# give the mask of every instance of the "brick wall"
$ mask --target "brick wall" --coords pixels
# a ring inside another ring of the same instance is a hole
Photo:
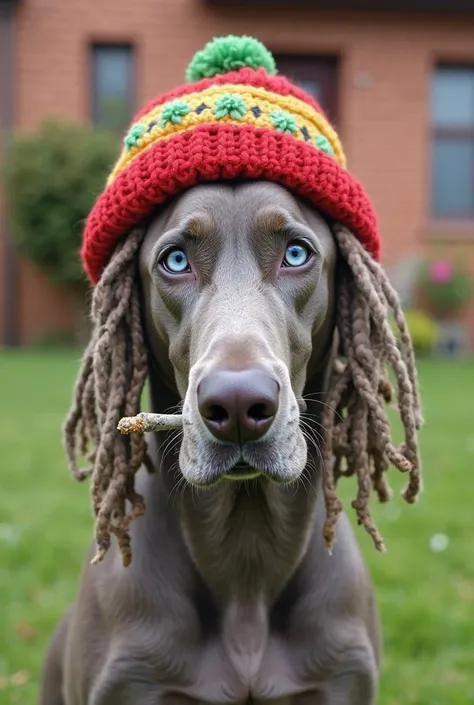
[[[134,41],[137,48],[136,96],[138,105],[182,81],[187,61],[214,35],[247,33],[258,37],[276,52],[339,53],[341,58],[340,93],[340,125],[350,168],[363,182],[377,207],[384,244],[384,260],[388,265],[433,243],[427,203],[429,166],[428,97],[430,68],[436,58],[474,60],[474,19],[427,16],[334,14],[292,9],[219,9],[207,7],[197,0],[25,0],[18,16],[17,56],[17,112],[19,128],[30,129],[46,116],[84,120],[89,118],[87,42],[92,41]],[[68,327],[71,317],[69,296],[51,287],[29,263],[22,263],[20,308],[22,340],[28,344],[48,329]],[[450,229],[454,247],[468,245],[474,273],[474,226],[460,232]]]

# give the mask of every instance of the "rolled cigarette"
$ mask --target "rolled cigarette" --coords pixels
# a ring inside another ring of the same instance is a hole
[[[174,430],[182,429],[183,423],[183,417],[179,414],[161,414],[141,412],[137,416],[129,417],[123,417],[119,422],[117,428],[122,434],[138,433],[142,434],[148,432]]]

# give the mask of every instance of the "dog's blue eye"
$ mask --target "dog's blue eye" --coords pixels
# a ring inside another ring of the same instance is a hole
[[[166,270],[172,273],[182,273],[189,270],[189,263],[187,258],[185,254],[182,250],[178,249],[174,249],[169,251],[163,261],[163,264]]]
[[[296,267],[301,266],[307,262],[311,255],[310,249],[306,245],[299,243],[292,243],[286,248],[283,266]]]

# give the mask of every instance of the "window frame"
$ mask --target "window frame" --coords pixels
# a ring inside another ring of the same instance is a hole
[[[428,101],[429,121],[430,174],[429,185],[429,206],[430,220],[435,223],[442,223],[466,224],[474,228],[474,188],[472,201],[469,212],[456,212],[442,213],[437,211],[434,199],[435,168],[433,161],[434,146],[437,138],[471,139],[474,145],[474,118],[471,125],[451,125],[447,124],[437,125],[435,117],[432,111],[431,94]],[[430,90],[433,90],[433,83],[439,70],[447,69],[463,71],[470,71],[474,80],[474,61],[459,61],[437,60],[432,67]]]
[[[320,102],[322,108],[331,124],[337,129],[340,122],[340,71],[341,65],[339,53],[327,52],[315,54],[303,54],[286,52],[272,51],[276,64],[280,73],[292,79],[289,68],[294,67],[302,80],[313,80],[320,82],[323,98]]]
[[[131,78],[127,93],[127,103],[130,109],[130,113],[129,120],[132,120],[136,108],[137,72],[137,53],[134,41],[124,40],[92,39],[87,46],[89,71],[87,90],[88,94],[88,117],[91,123],[98,128],[112,129],[100,124],[98,120],[98,116],[100,100],[96,69],[96,51],[103,49],[124,49],[129,52],[131,71]],[[122,127],[126,129],[128,123]]]

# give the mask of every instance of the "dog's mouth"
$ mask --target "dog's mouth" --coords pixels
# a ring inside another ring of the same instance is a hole
[[[254,479],[258,477],[262,473],[254,468],[253,468],[244,461],[239,461],[228,471],[224,474],[224,478],[228,480],[239,481]]]
[[[299,426],[299,406],[290,384],[288,369],[283,364],[274,362],[262,368],[252,367],[245,371],[219,369],[211,374],[196,364],[191,370],[187,393],[183,406],[183,435],[180,452],[180,468],[186,480],[191,484],[210,487],[222,481],[228,482],[248,481],[261,478],[281,484],[295,481],[304,469],[307,457],[307,446]],[[215,406],[223,407],[222,424],[209,411]],[[262,412],[256,401],[261,401]],[[208,385],[202,382],[207,379]]]

